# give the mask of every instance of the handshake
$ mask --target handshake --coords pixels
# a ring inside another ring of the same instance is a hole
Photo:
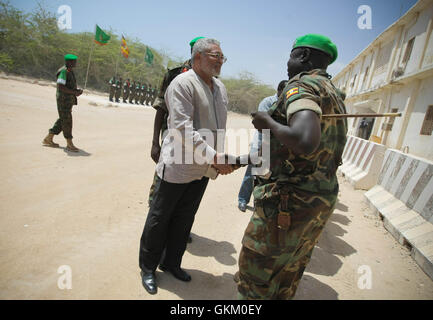
[[[225,154],[219,153],[218,153],[214,156],[214,160],[212,165],[210,166],[216,170],[218,174],[225,175],[229,174],[243,166],[247,165],[249,163],[245,164],[241,164],[240,157],[237,157]]]

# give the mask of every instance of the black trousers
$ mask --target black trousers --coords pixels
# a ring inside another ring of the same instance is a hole
[[[162,253],[166,248],[163,264],[170,267],[180,267],[183,255],[186,249],[188,237],[190,233],[194,220],[195,216],[208,183],[208,178],[204,177],[200,180],[196,180],[185,184],[175,184],[160,180],[155,189],[153,201],[152,201],[141,238],[140,244],[139,263],[140,268],[145,271],[155,271],[161,259]]]

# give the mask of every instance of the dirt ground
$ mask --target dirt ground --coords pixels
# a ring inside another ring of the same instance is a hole
[[[184,283],[167,274],[157,271],[159,290],[157,295],[151,296],[141,287],[138,264],[139,241],[147,213],[148,190],[153,178],[154,164],[150,157],[154,110],[148,107],[108,103],[108,97],[84,94],[73,112],[73,132],[75,145],[82,150],[78,154],[67,152],[62,134],[55,138],[61,148],[42,147],[41,141],[57,118],[54,85],[42,82],[36,83],[3,76],[0,80],[0,252],[0,299],[236,299],[236,287],[232,277],[236,271],[242,236],[251,214],[251,207],[244,214],[237,209],[237,196],[245,168],[210,182],[195,220],[192,232],[193,242],[189,244],[181,265],[193,276],[191,283]],[[364,201],[363,191],[355,190],[341,178],[339,203],[324,231],[302,280],[295,299],[433,299],[433,282],[412,259],[408,250],[397,243],[373,214]],[[229,113],[227,128],[252,128],[250,117]]]

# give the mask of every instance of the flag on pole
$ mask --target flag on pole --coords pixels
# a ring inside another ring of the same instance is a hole
[[[145,61],[145,62],[149,64],[150,65],[152,64],[154,56],[151,50],[147,47],[146,46]]]
[[[125,58],[128,58],[129,56],[129,48],[127,46],[125,38],[124,38],[122,34],[121,47],[121,52]]]
[[[96,25],[95,40],[94,38],[95,43],[96,43],[100,45],[106,45],[110,39],[111,37],[104,32],[98,25]]]

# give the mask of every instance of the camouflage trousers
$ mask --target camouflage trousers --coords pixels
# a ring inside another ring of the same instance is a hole
[[[245,231],[242,243],[242,247],[239,258],[239,266],[238,299],[261,299],[284,300],[293,298],[305,269],[310,260],[314,247],[326,223],[333,211],[337,194],[331,196],[313,195],[306,193],[298,192],[290,195],[289,204],[291,216],[291,224],[288,230],[279,229],[277,221],[279,199],[275,199],[263,201],[255,201],[255,211]]]
[[[55,122],[54,126],[48,131],[52,134],[58,135],[59,133],[63,131],[63,136],[64,134],[65,139],[71,139],[73,138],[72,133],[72,127],[73,123],[72,118],[72,105],[70,104],[64,103],[60,103],[58,100],[57,105],[57,106],[59,117],[59,119]]]
[[[115,92],[115,97],[116,101],[119,100],[119,99],[121,95],[121,89],[116,89]]]
[[[148,202],[149,208],[150,206],[152,201],[154,197],[154,193],[157,185],[160,180],[160,179],[155,171],[153,182],[150,188]]]
[[[109,95],[109,99],[112,100],[113,100],[113,98],[115,93],[115,89],[114,87],[110,87]]]

